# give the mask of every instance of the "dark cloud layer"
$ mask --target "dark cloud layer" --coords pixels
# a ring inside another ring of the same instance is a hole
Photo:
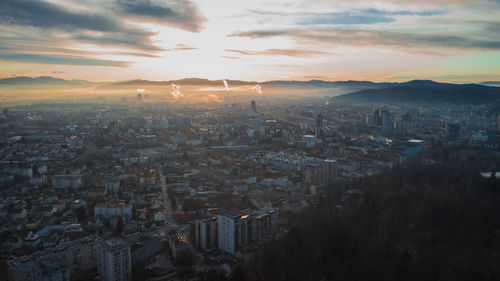
[[[250,13],[255,14],[259,16],[264,15],[277,16],[285,18],[292,15],[300,19],[297,23],[299,25],[361,25],[394,22],[398,16],[418,16],[423,17],[440,15],[446,13],[442,10],[411,11],[407,10],[387,11],[376,9],[354,9],[339,13],[313,13],[309,12],[285,13],[276,11],[254,10],[249,10]]]
[[[112,34],[112,36],[105,34],[76,34],[72,35],[72,39],[76,41],[104,46],[119,47],[135,49],[150,52],[162,51],[164,49],[153,44],[150,38],[153,34],[148,32],[138,31],[137,32],[119,33]]]
[[[154,44],[151,38],[155,33],[138,27],[134,22],[151,22],[180,29],[191,32],[200,32],[205,19],[198,11],[197,7],[189,0],[180,0],[156,2],[149,0],[103,0],[99,7],[88,1],[75,1],[75,5],[65,6],[40,0],[0,0],[0,40],[2,44],[0,48],[0,59],[4,60],[26,62],[49,63],[50,57],[62,64],[73,64],[107,65],[107,61],[88,59],[82,57],[73,59],[65,57],[73,52],[64,46],[76,43],[83,43],[122,49],[121,53],[130,53],[141,56],[154,57],[156,52],[166,50]],[[82,52],[74,51],[73,55],[81,55]],[[119,65],[114,62],[108,62],[112,65]],[[129,50],[139,51],[133,53]]]
[[[128,63],[119,61],[104,60],[94,59],[82,57],[72,57],[66,56],[48,55],[34,54],[14,53],[4,54],[0,53],[0,60],[8,61],[12,61],[34,63],[48,64],[65,65],[75,65],[98,66],[108,66],[123,67],[128,65]]]
[[[202,25],[206,20],[199,12],[196,6],[191,1],[183,0],[172,1],[168,2],[168,6],[163,3],[156,3],[150,0],[119,0],[117,3],[118,11],[126,16],[134,16],[143,20],[147,20],[162,24],[172,25],[184,30],[194,32],[198,32],[202,29]]]
[[[181,29],[193,32],[199,32],[206,19],[200,14],[197,8],[191,1],[185,0],[179,0],[164,2],[161,4],[148,0],[118,0],[104,6],[109,8],[106,10],[96,10],[94,13],[87,10],[72,10],[47,2],[39,0],[0,0],[0,19],[4,24],[27,25],[42,28],[54,28],[71,31],[76,30],[87,30],[111,32],[124,32],[129,29],[123,20],[138,18],[142,21],[153,21],[160,24],[173,26]]]
[[[26,25],[41,28],[54,28],[71,31],[80,29],[98,31],[124,31],[125,29],[120,22],[109,16],[103,14],[78,11],[67,10],[61,7],[47,2],[35,0],[0,0],[0,17],[3,23],[18,25]]]
[[[292,29],[266,30],[258,30],[238,32],[229,35],[235,37],[262,38],[280,37],[279,36],[292,38],[303,43],[319,44],[340,45],[365,46],[375,46],[379,45],[411,48],[415,47],[473,49],[492,50],[500,50],[500,40],[498,36],[491,36],[493,33],[479,34],[469,34],[419,33],[415,31],[400,32],[394,31],[385,31],[354,29],[324,28],[317,28],[299,29],[296,28]],[[484,30],[492,29],[493,23],[489,23]],[[497,30],[496,35],[500,34]]]

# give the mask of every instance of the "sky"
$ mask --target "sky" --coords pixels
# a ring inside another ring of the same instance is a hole
[[[234,79],[258,81],[273,80],[308,80],[312,79],[337,80],[405,81],[415,79],[432,79],[438,81],[455,82],[500,81],[500,0],[297,0],[78,0],[0,0],[0,78],[19,76],[52,76],[67,79],[81,79],[93,81],[111,81],[136,79],[167,80],[195,77],[214,79]]]

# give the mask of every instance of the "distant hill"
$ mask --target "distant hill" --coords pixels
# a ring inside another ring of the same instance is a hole
[[[485,82],[481,82],[478,84],[488,86],[500,87],[500,81],[483,81]]]
[[[349,87],[372,88],[378,88],[393,86],[396,83],[377,83],[369,81],[335,81],[311,80],[307,81],[285,80],[277,80],[262,82],[235,80],[228,80],[226,81],[231,85],[253,85],[258,84],[270,86],[296,87],[319,88]],[[160,81],[155,81],[138,79],[113,82],[104,82],[98,84],[104,84],[112,86],[127,85],[169,85],[173,83],[181,85],[219,85],[223,84],[223,80],[211,80],[200,78],[184,78],[184,79]],[[96,84],[98,83],[81,80],[68,80],[47,76],[42,76],[38,77],[16,77],[0,79],[0,84],[7,85],[23,85],[46,84]]]
[[[227,80],[230,86],[242,86],[259,84],[266,87],[275,88],[291,88],[304,89],[306,92],[311,89],[325,95],[336,96],[331,98],[333,102],[342,103],[354,103],[358,104],[365,103],[444,103],[467,104],[480,104],[500,101],[500,86],[500,82],[489,81],[478,84],[458,84],[440,83],[428,80],[416,80],[400,83],[361,81],[335,81],[313,80],[306,81],[288,80],[277,80],[262,82],[235,80]],[[169,86],[173,83],[180,85],[223,87],[223,80],[211,80],[199,78],[188,78],[168,81],[132,80],[113,82],[93,82],[82,80],[68,80],[47,76],[39,77],[16,77],[0,79],[0,86],[19,87],[38,87],[65,86],[69,87],[78,86],[97,86],[101,89],[114,89],[126,86]]]
[[[380,83],[377,83],[369,81],[330,81],[318,80],[300,81],[290,80],[292,81],[278,80],[273,81],[263,82],[262,85],[278,86],[291,87],[320,87],[324,88],[345,87],[373,88],[381,88],[388,87],[395,84],[393,83],[388,83],[384,82]]]
[[[114,82],[108,84],[109,86],[126,85],[155,85],[159,86],[164,85],[170,86],[172,83],[180,85],[219,85],[217,86],[223,85],[223,80],[211,80],[199,78],[185,78],[185,79],[162,81],[137,80],[133,80]],[[236,80],[226,80],[231,85],[250,85],[255,84],[255,82],[251,82]]]
[[[446,103],[461,104],[482,104],[500,101],[500,88],[474,84],[458,84],[440,83],[428,80],[414,80],[408,82],[396,84],[390,87],[375,89],[366,89],[347,94],[342,95],[331,98],[332,102],[339,103],[352,103],[356,104],[375,103],[400,103],[423,104],[442,104]]]
[[[252,81],[232,80],[225,80],[231,85],[253,85],[257,84],[271,86],[296,87],[305,87],[309,88],[316,87],[326,88],[335,87],[359,87],[376,88],[393,85],[392,83],[376,83],[368,81],[337,81],[333,82],[320,80],[298,81],[294,80],[276,80],[263,82],[261,83]],[[199,78],[184,78],[184,79],[164,81],[134,80],[122,81],[110,83],[112,85],[169,85],[173,83],[181,85],[219,85],[223,84],[223,80],[211,80]]]
[[[67,80],[48,76],[32,77],[24,77],[15,77],[0,79],[0,85],[41,85],[39,84],[48,85],[74,85],[91,84],[91,82],[83,80]]]

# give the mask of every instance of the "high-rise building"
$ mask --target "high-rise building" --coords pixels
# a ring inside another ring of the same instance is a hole
[[[397,124],[395,128],[395,133],[399,134],[400,135],[407,135],[412,134],[414,130],[416,127],[416,123],[411,114],[407,113],[403,115],[401,119]]]
[[[117,238],[113,238],[104,242],[99,248],[99,260],[98,267],[100,280],[105,281],[123,281],[130,280],[131,276],[131,258],[130,247],[124,240]]]
[[[337,175],[337,161],[328,159],[320,162],[314,162],[310,163],[306,166],[305,173],[305,182],[308,184],[323,184],[332,183],[335,179]]]
[[[252,99],[250,106],[251,111],[254,111],[252,112],[257,113],[256,102],[253,100]]]
[[[216,248],[217,244],[217,218],[215,217],[207,216],[207,217],[196,219],[194,225],[195,229],[194,230],[195,233],[194,237],[194,241],[197,248],[206,250],[210,250]]]
[[[257,241],[264,239],[277,232],[278,228],[278,211],[272,208],[269,208],[258,211],[249,210],[228,212],[217,216],[218,236],[218,248],[227,253],[234,254],[239,251],[243,250]]]
[[[316,138],[320,137],[321,133],[321,129],[323,126],[323,116],[321,114],[317,114],[316,116],[315,129],[315,134]]]
[[[382,125],[382,110],[380,109],[375,109],[374,112],[373,119],[374,125],[378,126]]]
[[[218,234],[218,247],[223,251],[232,254],[234,254],[250,245],[256,241],[256,227],[257,229],[256,215],[250,212],[233,211],[223,214],[217,216]]]
[[[322,127],[323,125],[323,116],[321,114],[317,114],[316,117],[316,127]]]
[[[272,208],[266,208],[259,210],[255,218],[256,222],[255,224],[256,228],[255,240],[258,241],[265,239],[271,235],[278,232],[278,220],[279,214],[277,210]]]
[[[381,130],[383,135],[387,136],[391,136],[393,134],[394,126],[394,122],[392,118],[391,113],[388,111],[382,111],[382,124]]]
[[[239,244],[241,233],[240,221],[241,215],[240,213],[229,213],[217,216],[218,234],[218,248],[227,253],[234,254],[239,250]]]
[[[447,122],[447,140],[452,142],[454,141],[458,141],[460,137],[460,124],[456,123],[453,123],[449,122],[448,124]]]

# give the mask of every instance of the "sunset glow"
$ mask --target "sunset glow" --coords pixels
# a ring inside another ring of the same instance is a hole
[[[94,81],[111,81],[135,79],[166,80],[194,77],[213,79],[235,79],[261,81],[276,79],[296,79],[403,81],[417,78],[451,82],[500,80],[500,2],[492,0],[445,0],[403,1],[389,0],[367,1],[363,0],[349,1],[328,0],[312,1],[225,1],[179,0],[171,1],[149,0],[134,1],[108,0],[102,1],[44,0],[1,0],[0,5],[0,74],[2,78],[16,76],[52,76],[67,79],[82,79]]]

